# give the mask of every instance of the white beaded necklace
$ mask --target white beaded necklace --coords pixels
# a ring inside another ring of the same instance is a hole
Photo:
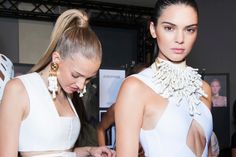
[[[186,99],[189,104],[189,113],[192,117],[195,114],[200,114],[200,113],[197,108],[197,107],[200,102],[200,96],[207,97],[202,88],[202,83],[201,76],[197,71],[199,70],[185,65],[185,60],[184,63],[185,67],[179,67],[182,65],[173,64],[172,62],[168,61],[158,58],[151,66],[151,67],[155,73],[152,79],[153,83],[159,85],[158,93],[165,98],[169,98],[173,97],[177,99],[177,104],[181,104],[179,103],[183,98],[187,98]]]

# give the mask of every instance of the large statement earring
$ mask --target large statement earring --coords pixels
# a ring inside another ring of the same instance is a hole
[[[57,63],[52,62],[50,68],[51,66],[50,73],[48,79],[48,89],[52,94],[53,99],[57,98],[56,97],[56,92],[58,91],[58,87],[57,82],[58,84],[57,79],[57,73],[58,67],[59,67]]]
[[[83,97],[86,92],[86,87],[85,85],[82,91],[78,91],[79,95],[79,97]]]

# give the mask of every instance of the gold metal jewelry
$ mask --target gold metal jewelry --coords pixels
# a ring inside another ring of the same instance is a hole
[[[57,98],[56,97],[56,93],[58,90],[57,74],[57,73],[59,66],[57,63],[53,62],[52,62],[50,66],[51,70],[50,68],[50,73],[48,79],[48,89],[52,94],[53,99]]]

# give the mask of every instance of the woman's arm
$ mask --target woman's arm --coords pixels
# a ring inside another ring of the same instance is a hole
[[[212,153],[211,140],[208,145],[208,157],[212,157]]]
[[[203,81],[203,89],[206,94],[207,94],[207,98],[203,98],[203,96],[201,99],[204,103],[204,105],[205,103],[210,110],[211,110],[212,104],[212,97],[211,88],[207,82]],[[212,153],[213,149],[212,145],[214,141],[212,141],[212,136],[211,139],[209,143],[208,150],[208,157],[217,157],[217,155],[215,155]]]
[[[8,82],[5,88],[2,101],[0,105],[0,156],[3,157],[17,157],[18,151],[19,133],[20,125],[25,113],[25,107],[27,103],[28,99],[25,89],[23,85],[19,79],[13,79]]]
[[[105,140],[106,134],[105,135],[106,129],[108,129],[114,122],[114,103],[107,111],[103,116],[101,121],[98,125],[97,127],[97,131],[98,145],[101,146],[105,146],[106,144]]]
[[[236,157],[236,148],[233,148],[231,149],[232,157]]]
[[[128,77],[123,83],[119,92],[117,100],[115,106],[115,114],[116,136],[116,148],[117,156],[120,157],[133,157],[138,156],[140,127],[141,128],[144,109],[143,100],[143,90],[140,86],[140,81],[133,77]]]
[[[203,86],[202,86],[204,91],[207,95],[207,98],[202,97],[201,100],[202,102],[203,100],[203,103],[207,105],[207,106],[211,111],[212,103],[212,99],[211,88],[207,82],[203,81]]]

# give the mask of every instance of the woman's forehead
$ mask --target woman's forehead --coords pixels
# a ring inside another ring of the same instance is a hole
[[[73,71],[82,75],[86,76],[90,76],[96,74],[97,71],[100,66],[101,61],[97,58],[92,58],[90,59],[85,57],[81,55],[73,55],[73,56],[65,58],[64,62],[65,62],[68,67],[69,68]]]
[[[198,20],[198,16],[196,10],[195,12],[194,8],[188,5],[182,4],[175,4],[168,6],[162,10],[161,14],[158,21],[160,22],[167,21],[172,22],[170,23],[176,24],[180,23],[180,22],[186,25],[188,25],[197,24]]]

